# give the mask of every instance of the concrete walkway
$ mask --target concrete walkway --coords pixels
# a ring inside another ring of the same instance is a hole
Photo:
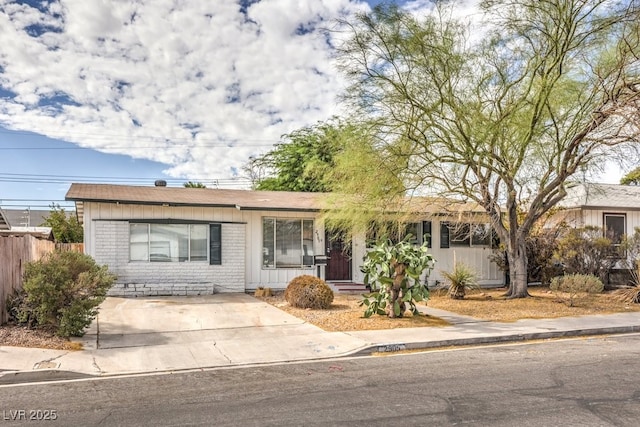
[[[630,313],[535,320],[529,319],[511,323],[488,322],[423,306],[423,312],[448,320],[453,326],[426,328],[402,328],[387,330],[348,332],[326,332],[251,296],[243,294],[218,294],[213,296],[140,298],[135,299],[109,298],[102,304],[99,315],[82,340],[84,351],[66,351],[0,346],[0,384],[86,376],[103,376],[309,360],[412,349],[481,344],[572,336],[640,332],[640,313]]]

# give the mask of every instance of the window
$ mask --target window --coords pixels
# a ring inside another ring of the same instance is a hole
[[[431,245],[431,221],[423,221],[421,222],[405,224],[399,227],[391,223],[380,228],[371,227],[366,236],[367,246],[371,247],[382,238],[388,237],[393,243],[397,243],[405,239],[408,235],[412,235],[411,242],[414,244],[419,245],[426,241],[430,249]]]
[[[492,236],[491,231],[491,227],[487,224],[470,224],[471,240],[471,246],[490,246]]]
[[[609,238],[614,245],[620,245],[623,239],[626,234],[626,218],[625,214],[604,214],[604,225],[605,237]]]
[[[130,223],[130,261],[169,262],[193,262],[202,261],[206,262],[209,258],[208,249],[209,224],[188,224]],[[220,227],[220,224],[212,224],[211,227]]]
[[[492,232],[491,228],[489,224],[466,223],[458,223],[440,222],[440,248],[460,247],[491,246]]]
[[[313,235],[314,225],[313,220],[297,219],[263,218],[263,268],[300,268],[313,265]]]

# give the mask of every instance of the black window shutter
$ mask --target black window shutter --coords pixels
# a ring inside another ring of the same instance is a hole
[[[430,248],[432,247],[432,225],[431,221],[423,221],[423,237],[427,243],[427,247]]]
[[[450,231],[449,228],[449,224],[446,222],[441,222],[440,225],[440,248],[449,248],[449,235]]]
[[[210,224],[210,265],[222,265],[222,253],[221,230],[222,224]]]

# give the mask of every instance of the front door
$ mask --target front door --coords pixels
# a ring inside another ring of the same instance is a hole
[[[350,243],[346,243],[342,237],[332,235],[326,232],[325,237],[325,241],[327,244],[326,254],[329,258],[327,262],[325,273],[325,279],[328,281],[349,281],[352,279],[351,272],[351,247]]]

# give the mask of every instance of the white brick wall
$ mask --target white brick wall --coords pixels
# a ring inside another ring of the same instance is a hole
[[[207,262],[191,262],[173,263],[129,262],[129,221],[94,221],[95,237],[95,258],[98,265],[106,264],[112,273],[117,275],[117,281],[108,295],[119,296],[192,295],[211,294],[221,292],[245,292],[245,224],[222,224],[222,265],[211,265]]]

